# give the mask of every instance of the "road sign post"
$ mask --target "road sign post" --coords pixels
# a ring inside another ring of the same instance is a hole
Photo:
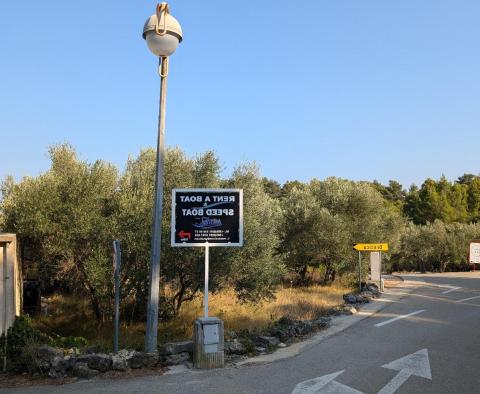
[[[359,290],[361,293],[362,289],[362,285],[361,268],[361,253],[359,250],[358,255],[359,259],[358,264],[359,284]]]
[[[119,315],[120,293],[120,280],[121,258],[121,252],[120,241],[116,240],[113,241],[114,257],[114,271],[115,293],[115,309],[114,332],[114,352],[117,353],[119,345]]]
[[[353,243],[353,249],[358,251],[359,259],[358,269],[359,281],[359,291],[362,292],[361,259],[361,252],[369,252],[373,254],[373,252],[378,253],[378,261],[374,261],[379,266],[374,268],[376,273],[378,271],[378,278],[380,279],[376,280],[372,274],[372,279],[379,282],[379,287],[380,291],[383,291],[383,286],[381,274],[382,268],[381,270],[382,252],[388,251],[388,243],[366,244],[368,243]],[[374,271],[372,263],[372,254],[371,256],[371,269],[373,274],[373,270]]]
[[[196,320],[194,328],[194,365],[198,368],[214,368],[223,367],[224,363],[223,339],[223,323],[219,318],[209,317],[208,301],[209,285],[209,263],[210,247],[220,246],[231,247],[243,245],[243,191],[239,189],[173,189],[172,194],[172,214],[171,247],[205,247],[204,304],[204,317]]]

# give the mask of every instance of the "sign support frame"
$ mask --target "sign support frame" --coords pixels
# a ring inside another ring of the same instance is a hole
[[[361,253],[362,252],[358,251],[358,258],[359,256],[358,266],[359,284],[359,289],[360,293],[362,291],[362,287],[361,264],[362,263],[361,258]]]
[[[208,318],[209,301],[208,297],[209,293],[209,250],[210,246],[208,242],[206,242],[205,245],[205,258],[204,289],[204,318]]]
[[[119,240],[113,241],[114,257],[114,270],[115,292],[115,306],[114,329],[114,353],[118,353],[119,341],[119,319],[120,293],[120,280],[121,258],[121,245]]]

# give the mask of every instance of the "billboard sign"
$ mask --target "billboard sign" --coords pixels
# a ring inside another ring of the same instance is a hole
[[[171,246],[176,247],[213,246],[243,246],[243,190],[239,189],[172,189],[172,196]]]
[[[472,264],[480,264],[480,242],[472,242],[470,243],[469,256],[469,263]]]

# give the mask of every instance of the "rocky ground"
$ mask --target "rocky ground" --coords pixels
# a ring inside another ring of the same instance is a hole
[[[192,368],[193,341],[187,341],[176,343],[168,343],[159,347],[159,353],[148,353],[123,349],[116,354],[97,353],[94,348],[87,349],[85,354],[80,354],[74,349],[65,350],[44,345],[38,348],[33,361],[37,373],[33,376],[25,374],[21,375],[13,375],[0,374],[0,387],[8,387],[32,384],[36,385],[55,382],[60,383],[67,383],[77,379],[91,379],[95,377],[127,377],[152,374],[161,374],[170,366],[181,364]],[[260,332],[243,331],[239,332],[226,331],[224,347],[227,364],[234,364],[242,360],[259,355],[273,352],[278,348],[283,348],[302,340],[329,326],[333,316],[356,313],[356,309],[380,294],[377,287],[369,283],[360,294],[351,293],[344,296],[345,304],[341,307],[333,309],[325,316],[312,320],[294,320],[284,317],[274,323],[267,329]]]

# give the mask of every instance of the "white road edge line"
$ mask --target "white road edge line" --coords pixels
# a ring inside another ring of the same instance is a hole
[[[461,289],[461,287],[453,287],[448,290],[442,292],[442,294],[447,294],[454,291]]]
[[[473,296],[475,297],[471,297],[455,301],[458,303],[474,299],[476,299],[480,298],[480,296]]]
[[[389,324],[398,320],[402,319],[415,315],[419,314],[425,311],[426,310],[420,310],[404,315],[398,316],[396,317],[374,325],[375,327],[379,327]],[[480,296],[479,297],[480,299]]]

